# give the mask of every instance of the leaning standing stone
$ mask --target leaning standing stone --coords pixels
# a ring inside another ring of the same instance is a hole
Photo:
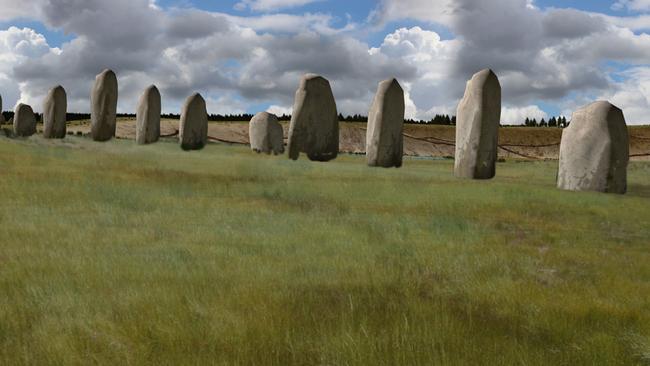
[[[59,85],[50,90],[45,98],[43,110],[43,119],[44,129],[43,136],[46,138],[65,138],[66,132],[67,95],[64,88]]]
[[[501,88],[498,78],[491,69],[485,69],[475,74],[466,86],[465,94],[458,107],[457,113],[455,161],[455,175],[460,178],[483,179],[492,179],[495,174],[495,164],[497,159],[498,137],[501,109]]]
[[[311,161],[328,161],[336,158],[339,147],[339,123],[335,100],[328,81],[323,77],[313,74],[305,74],[301,80],[300,86],[296,92],[292,116],[290,124],[288,141],[289,157],[294,160],[298,159],[300,152],[306,153]]]
[[[143,93],[140,98],[136,118],[136,142],[139,144],[146,144],[158,141],[160,134],[161,95],[155,85],[150,85]]]
[[[396,79],[393,78],[380,83],[368,116],[368,122],[366,138],[366,146],[367,162],[369,166],[392,167],[399,167],[402,165],[403,149],[403,126],[405,109],[404,96],[403,90]]]
[[[627,127],[622,110],[606,101],[599,101],[583,107],[573,113],[570,125],[563,130],[560,151],[557,184],[558,188],[568,190],[581,191],[585,190],[612,193],[624,194],[627,189],[627,169],[629,158],[629,139]]]
[[[31,106],[25,104],[19,103],[16,107],[14,114],[13,121],[14,135],[22,137],[27,137],[32,135],[36,133],[36,119]]]
[[[185,103],[182,110],[179,127],[179,139],[181,144],[181,148],[185,150],[195,150],[202,149],[207,142],[208,119],[206,105],[205,101],[199,93],[195,93],[186,99]]]
[[[260,112],[253,117],[249,124],[249,135],[250,145],[252,150],[259,153],[262,152],[269,154],[272,152],[275,155],[284,153],[284,140],[283,129],[278,120],[276,115],[265,112]]]
[[[118,87],[116,75],[112,70],[107,69],[97,76],[95,82],[91,95],[91,136],[94,141],[106,141],[115,136],[116,126],[116,112],[118,96]]]

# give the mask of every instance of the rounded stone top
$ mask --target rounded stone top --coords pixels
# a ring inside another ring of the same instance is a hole
[[[29,108],[30,110],[31,108],[31,106],[27,104],[21,103],[20,103],[16,106],[15,111],[17,111],[23,109]]]
[[[263,112],[259,112],[253,117],[263,118],[276,117],[275,114],[265,111],[261,111]]]
[[[310,80],[319,78],[323,78],[324,79],[323,77],[317,74],[313,73],[307,73],[303,75],[302,79],[305,80]]]
[[[110,69],[106,69],[96,76],[96,81],[102,81],[107,80],[112,84],[116,84],[117,82],[117,78],[115,73]]]
[[[329,81],[325,78],[317,74],[312,73],[308,73],[304,75],[303,76],[301,80],[300,87],[301,89],[305,89],[308,84],[318,84],[320,83],[325,84],[329,86]]]
[[[256,114],[251,118],[250,123],[262,123],[272,121],[278,122],[278,119],[276,115],[265,111]]]
[[[599,100],[592,103],[582,107],[579,109],[593,109],[604,110],[613,109],[622,110],[608,101],[604,100]]]
[[[63,86],[59,85],[56,86],[55,86],[51,89],[50,90],[48,94],[53,95],[59,95],[59,96],[67,94]]]

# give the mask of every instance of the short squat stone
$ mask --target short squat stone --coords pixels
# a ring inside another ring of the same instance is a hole
[[[380,83],[368,116],[368,121],[366,137],[366,146],[367,162],[369,166],[392,167],[399,167],[402,165],[403,149],[403,127],[405,108],[404,95],[403,90],[396,79],[389,79]]]
[[[65,89],[60,85],[51,89],[48,93],[44,101],[43,112],[43,121],[44,127],[43,136],[46,138],[64,138],[66,134],[67,97]]]
[[[466,86],[465,94],[458,106],[457,113],[455,159],[455,175],[460,178],[481,179],[492,179],[495,175],[495,166],[497,158],[498,138],[501,110],[501,88],[498,78],[491,69],[485,69],[475,74]]]
[[[150,85],[142,94],[139,101],[136,117],[136,144],[148,144],[158,141],[160,134],[161,100],[161,96],[159,91],[155,85]]]
[[[627,169],[629,158],[629,139],[627,127],[623,113],[620,109],[606,101],[599,101],[583,107],[573,113],[569,127],[563,130],[560,150],[557,186],[561,189],[577,191],[593,191],[623,194],[627,192]]]
[[[91,95],[91,136],[94,141],[105,141],[109,140],[115,136],[116,128],[116,112],[118,97],[118,87],[116,75],[112,70],[108,69],[97,75]]]
[[[185,150],[198,150],[203,148],[207,142],[208,118],[205,100],[199,93],[195,93],[186,99],[182,109],[179,127],[179,139],[181,144],[181,148]]]
[[[32,135],[36,133],[36,121],[34,113],[31,106],[21,103],[16,106],[14,113],[13,122],[14,135],[21,137],[27,137]]]
[[[268,154],[272,153],[275,155],[284,153],[284,138],[283,129],[276,115],[265,112],[260,112],[253,117],[249,124],[249,137],[251,149],[259,153],[263,152]]]
[[[289,132],[288,143],[289,157],[294,160],[298,159],[300,152],[306,153],[311,161],[328,161],[337,158],[339,146],[339,123],[335,100],[328,80],[315,74],[307,74],[302,77],[299,88],[296,92]]]

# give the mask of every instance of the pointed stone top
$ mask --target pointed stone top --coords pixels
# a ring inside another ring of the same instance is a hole
[[[153,84],[149,86],[142,92],[143,97],[146,96],[159,98],[160,94],[158,88]]]
[[[108,69],[104,69],[99,75],[107,74],[111,74],[115,75],[114,71],[110,69],[106,68]]]
[[[396,78],[391,78],[381,81],[379,84],[379,89],[382,90],[386,90],[390,88],[398,88],[403,91],[402,87],[401,86]]]
[[[187,101],[192,101],[198,99],[204,101],[204,99],[200,93],[199,92],[195,92],[187,98]]]
[[[472,76],[471,83],[477,82],[481,84],[485,84],[489,81],[495,82],[501,86],[499,79],[492,69],[483,69]]]
[[[475,75],[486,74],[492,74],[496,75],[492,69],[490,68],[486,68],[481,70],[476,73],[475,74]]]

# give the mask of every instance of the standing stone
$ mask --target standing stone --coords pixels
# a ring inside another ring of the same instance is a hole
[[[328,80],[315,74],[307,74],[302,77],[299,88],[296,92],[290,125],[288,143],[289,157],[294,160],[298,159],[300,152],[306,153],[311,161],[328,161],[337,158],[339,146],[339,124],[336,104]]]
[[[498,137],[501,109],[501,88],[498,78],[491,69],[485,69],[475,74],[466,86],[465,94],[458,106],[457,113],[455,158],[455,175],[460,178],[483,179],[492,179],[495,174],[495,164],[497,159]]]
[[[0,124],[1,124],[5,123],[5,119],[3,114],[2,111],[3,113],[2,104],[2,98],[0,95]]]
[[[43,119],[44,129],[43,136],[46,138],[65,138],[66,133],[67,96],[64,88],[60,85],[51,89],[45,98],[43,110]]]
[[[624,116],[622,110],[606,101],[599,101],[583,107],[573,113],[570,125],[563,130],[560,150],[557,183],[558,188],[568,190],[581,191],[585,190],[612,193],[624,194],[627,189],[627,169],[629,158],[629,136]]]
[[[146,144],[158,141],[160,134],[161,99],[160,93],[155,85],[150,85],[143,93],[140,98],[136,116],[136,144]]]
[[[31,106],[21,103],[16,106],[13,119],[13,123],[14,135],[22,137],[27,137],[32,135],[36,133],[36,119],[33,111]]]
[[[251,120],[249,124],[249,137],[251,149],[259,153],[262,152],[269,154],[272,152],[275,155],[284,153],[284,138],[283,129],[278,120],[276,115],[265,112],[262,112],[255,115]]]
[[[403,90],[395,78],[380,82],[372,105],[368,117],[368,122],[366,138],[366,146],[367,162],[369,166],[392,167],[399,167],[402,165],[403,149],[403,127],[405,108],[404,95]]]
[[[101,74],[97,75],[91,95],[91,136],[94,141],[106,141],[115,136],[116,126],[116,112],[118,96],[118,87],[116,75],[112,70],[106,69]]]
[[[186,99],[182,110],[179,127],[179,138],[182,150],[198,150],[203,148],[207,142],[208,118],[205,100],[199,93],[195,93]]]

